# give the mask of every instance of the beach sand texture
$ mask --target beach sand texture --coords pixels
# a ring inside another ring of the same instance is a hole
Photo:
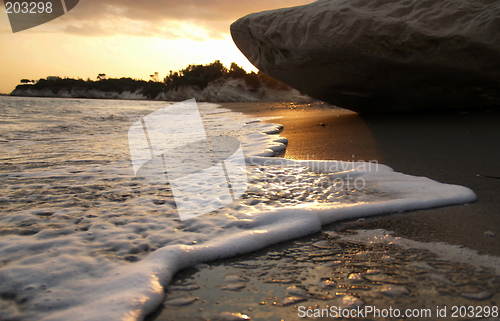
[[[476,255],[488,260],[484,254],[500,255],[500,219],[498,213],[500,202],[497,192],[500,185],[498,164],[500,153],[494,146],[500,137],[498,112],[493,110],[459,111],[448,113],[412,113],[363,116],[322,103],[304,104],[240,104],[222,104],[226,108],[259,117],[280,117],[267,121],[284,125],[282,136],[288,138],[288,146],[284,157],[295,159],[335,159],[347,161],[374,161],[391,166],[396,170],[418,176],[426,176],[442,182],[463,185],[471,188],[478,194],[478,200],[471,204],[453,206],[393,214],[337,223],[324,227],[322,232],[309,237],[283,243],[250,254],[197,266],[181,272],[174,279],[162,307],[150,316],[149,320],[226,320],[244,320],[248,316],[254,320],[299,320],[299,307],[337,307],[344,308],[373,305],[379,308],[420,309],[433,308],[431,320],[436,318],[435,306],[454,305],[493,306],[498,304],[500,290],[498,274],[490,269],[478,269],[469,264],[480,260]],[[349,236],[367,228],[379,236],[394,230],[394,235],[403,237],[403,242],[371,244],[374,238],[363,239]]]
[[[346,161],[373,161],[390,166],[395,170],[412,175],[429,177],[440,182],[470,187],[477,195],[479,200],[471,204],[426,210],[373,218],[358,227],[374,227],[397,231],[403,236],[429,241],[440,241],[463,245],[490,254],[500,255],[500,237],[485,237],[484,233],[490,231],[500,236],[500,199],[497,194],[500,187],[500,151],[497,147],[500,136],[500,112],[494,109],[447,112],[409,113],[370,115],[361,115],[345,110],[333,109],[324,104],[276,104],[270,108],[265,104],[223,104],[227,108],[260,117],[282,117],[269,121],[284,125],[282,135],[290,140],[284,158],[325,160],[330,159]]]

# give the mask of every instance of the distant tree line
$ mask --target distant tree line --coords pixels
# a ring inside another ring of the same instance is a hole
[[[170,71],[168,75],[160,82],[158,71],[151,75],[149,81],[129,78],[107,78],[106,74],[102,73],[98,74],[96,82],[90,79],[85,80],[81,79],[50,77],[36,81],[27,79],[22,79],[20,84],[15,89],[51,90],[55,94],[61,90],[65,90],[70,91],[75,89],[88,90],[95,90],[103,92],[116,92],[121,93],[126,91],[135,92],[139,92],[150,99],[154,99],[159,93],[168,91],[183,86],[192,86],[197,87],[202,90],[211,82],[220,79],[225,79],[229,78],[238,79],[244,79],[245,83],[253,90],[257,90],[263,85],[270,88],[281,90],[289,89],[288,86],[260,72],[256,73],[254,72],[248,73],[242,68],[233,62],[228,70],[218,59],[212,63],[204,65],[188,65],[186,68],[176,72]]]

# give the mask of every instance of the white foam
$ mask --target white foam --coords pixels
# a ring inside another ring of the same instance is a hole
[[[334,233],[329,233],[339,237],[344,241],[349,241],[375,245],[376,244],[391,244],[408,249],[416,249],[429,251],[437,255],[444,260],[459,263],[468,264],[478,268],[488,268],[494,270],[496,274],[500,274],[500,258],[495,256],[481,254],[476,251],[462,246],[449,244],[442,242],[423,242],[392,236],[393,232],[380,229],[372,230],[358,230],[357,234],[349,235],[341,235]],[[420,268],[431,269],[432,267],[428,266],[424,266]]]
[[[345,219],[475,201],[475,194],[467,188],[439,183],[426,178],[401,174],[384,165],[360,162],[312,161],[296,161],[266,157],[285,147],[285,138],[263,132],[279,132],[279,125],[269,125],[209,104],[199,104],[208,135],[229,135],[240,140],[247,156],[248,174],[250,186],[244,197],[213,213],[182,222],[178,218],[171,191],[164,184],[150,184],[135,178],[128,155],[127,128],[141,117],[161,107],[160,103],[128,102],[126,109],[113,102],[91,101],[30,100],[12,100],[31,103],[31,107],[12,107],[13,118],[19,124],[25,124],[24,132],[14,128],[0,128],[0,137],[7,137],[9,150],[2,156],[14,165],[2,169],[0,177],[6,181],[1,204],[3,213],[0,217],[2,232],[0,239],[0,294],[15,294],[15,300],[0,299],[0,307],[7,306],[8,318],[21,318],[27,320],[140,320],[160,304],[165,288],[179,269],[200,263],[250,252],[280,242],[320,231],[322,225]],[[57,128],[47,132],[45,122],[31,121],[34,110],[56,120]],[[67,135],[66,127],[72,128],[71,135]]]

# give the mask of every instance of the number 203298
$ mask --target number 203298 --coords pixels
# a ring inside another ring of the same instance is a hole
[[[32,14],[53,13],[53,7],[52,2],[5,2],[6,14],[20,14],[18,13],[28,14],[26,13]]]

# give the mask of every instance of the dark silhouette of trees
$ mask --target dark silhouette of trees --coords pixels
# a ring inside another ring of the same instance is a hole
[[[247,74],[247,72],[242,68],[236,64],[237,63],[232,62],[228,73],[229,77],[236,79],[240,78],[244,78]]]
[[[34,84],[35,82],[35,80],[25,79],[21,79],[20,82],[22,84]]]
[[[212,81],[221,78],[227,77],[229,71],[218,59],[212,63],[205,65],[189,65],[184,69],[174,73],[175,72],[170,71],[169,75],[163,80],[168,89],[186,85],[191,85],[203,89]]]
[[[260,88],[261,86],[261,82],[258,75],[254,72],[253,71],[249,74],[246,74],[244,78],[246,84],[252,88],[254,90],[256,90]]]
[[[159,77],[159,73],[157,72],[153,73],[155,74],[150,75],[151,81],[156,82],[160,82]]]
[[[150,76],[151,80],[147,81],[129,78],[107,78],[106,74],[102,73],[98,75],[96,81],[77,79],[53,77],[49,77],[35,81],[27,79],[22,79],[21,84],[15,87],[21,89],[50,90],[56,94],[61,90],[66,90],[70,92],[73,90],[95,90],[105,92],[116,92],[121,94],[126,91],[134,93],[140,93],[150,99],[157,97],[159,93],[168,91],[183,86],[188,85],[204,89],[210,82],[223,78],[244,79],[245,83],[253,90],[258,90],[263,84],[267,87],[279,90],[289,89],[288,86],[260,72],[257,74],[254,72],[248,73],[242,68],[233,62],[228,70],[219,60],[213,62],[205,65],[189,65],[184,69],[177,72],[169,71],[169,73],[163,80],[163,82],[160,81],[158,71]]]

